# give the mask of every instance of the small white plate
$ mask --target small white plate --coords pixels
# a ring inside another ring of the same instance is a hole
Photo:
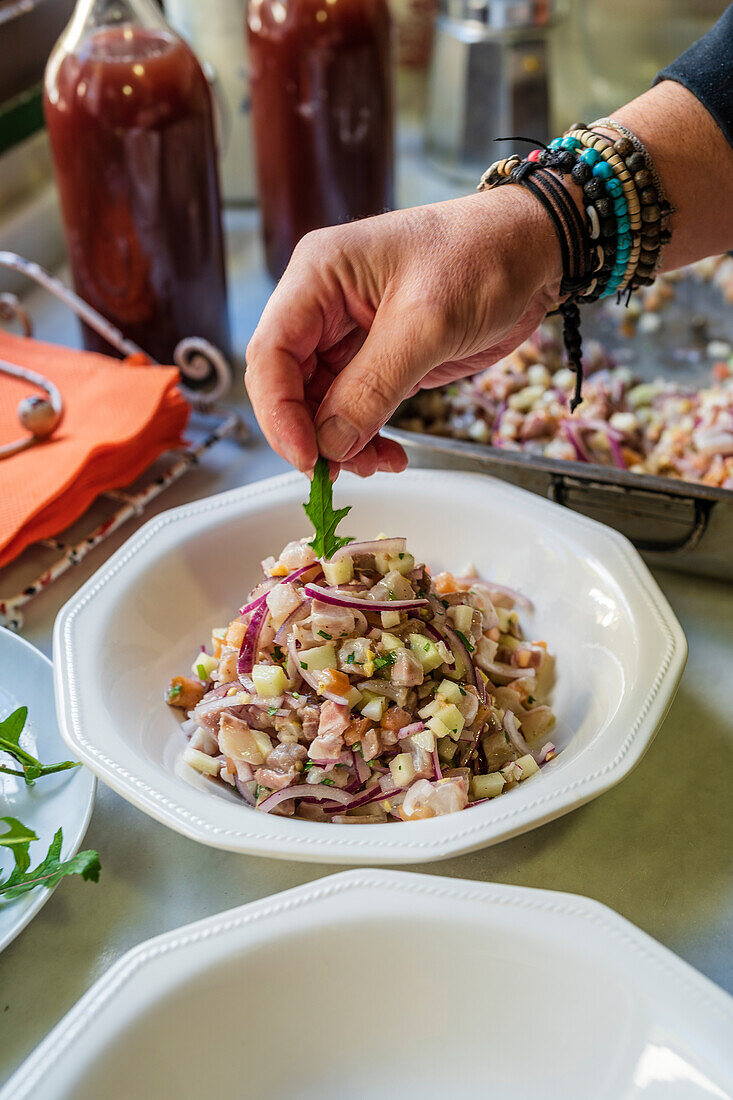
[[[17,1072],[0,1095],[3,1100],[129,1100],[133,1097],[174,1097],[186,1100],[256,1097],[267,1100],[377,1100],[387,1096],[413,1100],[530,1100],[729,1100],[733,1095],[733,1000],[690,967],[605,906],[574,895],[387,871],[353,870],[235,909],[151,940],[125,955],[95,984]]]
[[[407,536],[409,549],[433,568],[461,569],[471,558],[481,574],[522,590],[535,602],[534,614],[522,616],[533,638],[545,639],[556,658],[557,675],[552,702],[559,721],[551,736],[561,751],[557,760],[507,794],[460,813],[418,822],[371,825],[323,824],[263,814],[247,807],[237,795],[208,782],[177,762],[185,742],[177,718],[163,702],[164,688],[173,674],[187,671],[200,643],[209,638],[212,627],[227,622],[261,574],[259,561],[310,529],[301,507],[308,483],[299,475],[287,475],[184,506],[155,518],[132,537],[59,613],[54,632],[57,702],[61,731],[71,747],[105,782],[142,810],[187,836],[220,848],[276,857],[347,863],[408,863],[438,859],[491,844],[544,823],[593,798],[622,779],[642,757],[672,701],[686,658],[686,640],[669,606],[636,551],[617,532],[505,483],[466,473],[408,470],[398,476],[338,479],[336,503],[354,505],[343,531],[364,539],[381,531]]]
[[[39,779],[31,788],[22,779],[0,774],[0,817],[13,816],[33,830],[40,839],[29,846],[33,866],[44,857],[55,832],[62,826],[64,838],[61,858],[70,859],[79,849],[88,826],[94,802],[96,779],[86,768],[78,768]],[[28,718],[20,745],[47,764],[69,759],[69,752],[59,733],[54,704],[53,674],[51,662],[28,642],[4,628],[0,628],[0,718],[4,718],[20,706],[28,706]],[[44,905],[53,891],[40,887],[12,901],[0,901],[0,951],[10,943]],[[6,849],[0,847],[0,869],[4,876],[13,866],[12,854]],[[10,758],[2,754],[1,763],[13,766]]]

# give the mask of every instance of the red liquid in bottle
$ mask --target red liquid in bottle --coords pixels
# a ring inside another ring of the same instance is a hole
[[[228,355],[230,347],[215,145],[210,90],[196,58],[185,44],[166,31],[124,25],[95,31],[82,40],[75,52],[51,59],[46,76],[44,109],[53,154],[76,292],[156,359],[171,363],[174,346],[184,336],[204,336]],[[116,354],[99,335],[84,327],[85,347]]]
[[[386,0],[251,0],[248,17],[252,104],[259,186],[268,268],[275,279],[281,275],[298,240],[310,230],[380,213],[393,205],[393,147],[390,54],[390,23]]]

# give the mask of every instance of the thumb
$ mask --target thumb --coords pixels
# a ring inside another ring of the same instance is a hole
[[[424,376],[444,360],[440,345],[440,333],[434,320],[405,308],[404,303],[401,308],[380,306],[364,343],[352,360],[337,376],[324,397],[315,418],[319,451],[327,458],[338,461],[347,461],[362,450],[383,426],[404,398],[417,387]]]

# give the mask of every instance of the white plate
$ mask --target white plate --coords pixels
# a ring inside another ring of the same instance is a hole
[[[452,1097],[479,1100],[722,1100],[733,1096],[733,1001],[702,976],[605,906],[574,895],[395,872],[357,870],[339,874],[162,935],[126,954],[94,985],[7,1084],[1,1100],[131,1100],[138,1097],[174,1097],[185,1100],[257,1097],[261,1100],[445,1100]]]
[[[29,846],[33,866],[44,857],[55,832],[62,826],[64,836],[62,859],[71,858],[79,849],[87,829],[93,806],[96,780],[86,768],[78,768],[39,779],[32,787],[27,787],[23,779],[0,774],[0,817],[14,816],[34,831],[40,839]],[[69,759],[68,750],[59,733],[54,707],[52,663],[28,642],[4,628],[0,628],[0,719],[24,704],[30,710],[20,745],[47,764]],[[0,951],[10,943],[46,902],[54,891],[38,888],[12,901],[0,901]],[[4,876],[14,863],[8,849],[0,848],[0,869]],[[3,754],[2,763],[12,766],[10,759]]]
[[[238,797],[176,763],[185,742],[175,715],[161,701],[170,675],[188,670],[200,643],[208,639],[212,627],[227,622],[260,575],[259,561],[309,530],[301,505],[308,483],[299,475],[282,476],[179,508],[151,520],[60,611],[54,631],[57,701],[61,730],[73,750],[112,788],[156,819],[201,842],[230,850],[322,862],[395,863],[437,859],[502,840],[559,816],[619,782],[642,757],[672,701],[687,656],[682,629],[637,553],[622,536],[592,521],[504,483],[468,473],[409,470],[398,476],[339,479],[336,502],[354,505],[343,530],[360,538],[382,531],[407,536],[410,551],[433,567],[459,569],[471,558],[484,575],[524,590],[535,601],[536,613],[524,617],[534,638],[546,639],[558,662],[553,705],[560,722],[552,736],[561,751],[557,760],[507,794],[464,812],[410,824],[338,825],[297,820],[254,812]]]

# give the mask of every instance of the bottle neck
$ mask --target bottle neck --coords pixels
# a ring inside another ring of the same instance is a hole
[[[160,29],[169,28],[160,8],[151,0],[77,0],[75,9],[62,37],[67,48],[81,40],[88,33],[102,27],[111,27],[130,24],[138,26]]]

